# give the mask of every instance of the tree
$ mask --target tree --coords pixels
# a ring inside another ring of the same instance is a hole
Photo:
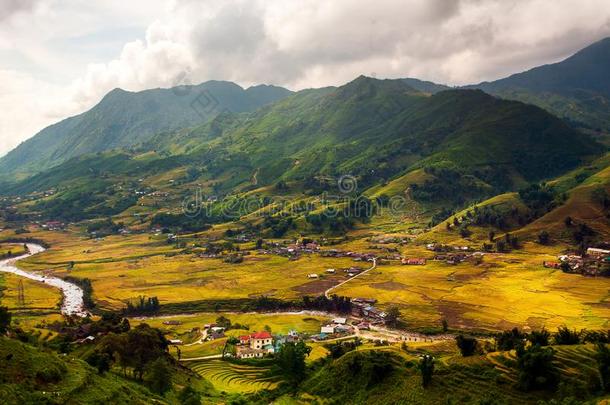
[[[448,321],[445,319],[443,319],[442,322],[442,328],[443,332],[447,332],[448,328]]]
[[[565,326],[563,326],[558,328],[557,332],[554,335],[554,342],[559,345],[574,345],[580,343],[580,333],[575,330],[570,330]]]
[[[179,392],[178,399],[182,405],[201,405],[201,395],[189,385],[187,385]]]
[[[505,242],[501,240],[497,240],[496,243],[496,250],[499,252],[504,252],[506,248],[506,246]]]
[[[602,389],[606,392],[610,392],[610,350],[606,344],[599,342],[596,346],[596,353],[595,358],[597,362],[600,378]]]
[[[492,230],[490,230],[488,235],[489,241],[490,242],[494,242],[495,236],[495,232]]]
[[[476,353],[478,343],[475,337],[470,336],[466,336],[461,334],[456,337],[456,342],[459,349],[463,357],[471,356]]]
[[[543,245],[547,245],[549,243],[550,237],[549,233],[545,230],[544,230],[537,234],[538,240],[538,242]]]
[[[400,311],[398,307],[394,306],[393,306],[388,309],[388,310],[386,314],[385,322],[389,325],[395,327],[400,316]]]
[[[232,324],[230,319],[222,315],[218,317],[217,317],[215,322],[217,326],[222,327],[226,329],[228,329],[231,327],[231,323]]]
[[[102,352],[96,350],[90,355],[86,358],[86,362],[97,369],[99,374],[103,374],[108,371],[109,371],[112,363],[112,358],[108,353]]]
[[[527,391],[535,389],[546,389],[553,390],[557,387],[559,380],[559,372],[553,363],[554,351],[552,348],[544,348],[538,345],[534,345],[525,350],[523,347],[518,348],[517,353],[518,382],[521,389]]]
[[[422,385],[424,388],[428,387],[432,379],[434,371],[434,359],[431,355],[425,354],[427,355],[422,356],[419,363],[419,367],[422,377]]]
[[[529,334],[527,338],[530,342],[532,345],[549,346],[550,334],[547,330],[543,328],[539,331],[533,331]]]
[[[10,325],[12,316],[7,307],[0,307],[0,334],[5,334],[8,329]]]
[[[172,382],[171,382],[173,370],[164,358],[158,358],[151,363],[148,368],[148,372],[147,381],[152,391],[161,395],[170,390],[172,386]]]
[[[564,223],[566,227],[571,227],[573,225],[573,221],[571,217],[569,216],[564,219]]]
[[[497,348],[502,351],[507,351],[519,348],[524,344],[525,335],[520,332],[518,328],[514,328],[511,330],[503,332],[495,336],[496,344]]]
[[[276,366],[284,377],[287,384],[295,391],[299,383],[305,378],[306,366],[305,360],[311,351],[311,347],[307,346],[302,340],[296,343],[289,342],[282,345],[276,356]]]

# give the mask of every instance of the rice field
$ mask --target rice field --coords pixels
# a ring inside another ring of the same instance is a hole
[[[527,244],[524,249],[507,254],[488,254],[481,265],[466,263],[455,265],[429,260],[425,266],[380,265],[377,269],[336,289],[337,294],[355,297],[375,297],[382,308],[398,304],[407,323],[411,327],[439,326],[442,319],[447,319],[450,327],[489,330],[502,330],[517,327],[526,329],[546,327],[551,330],[565,323],[572,328],[607,329],[610,325],[610,279],[585,277],[542,267],[542,260],[553,260],[558,252],[532,244]],[[433,254],[418,246],[407,245],[402,250],[403,256],[432,258]]]
[[[0,273],[0,305],[8,307],[11,310],[34,312],[40,312],[59,311],[59,304],[61,300],[61,294],[58,289],[39,282],[24,278],[8,273]],[[19,298],[21,289],[23,296],[23,303]]]
[[[248,365],[235,364],[221,360],[208,360],[210,361],[192,362],[186,364],[194,371],[210,382],[218,391],[230,393],[250,393],[267,389],[274,389],[278,383],[278,377],[274,376],[268,376],[269,371],[269,367],[260,367]]]

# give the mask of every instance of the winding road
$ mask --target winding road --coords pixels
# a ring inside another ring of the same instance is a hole
[[[13,274],[49,285],[57,288],[61,290],[63,297],[61,312],[66,315],[74,315],[82,317],[87,316],[88,312],[84,309],[83,294],[83,290],[78,286],[68,282],[60,278],[42,275],[36,272],[25,271],[17,268],[16,263],[18,261],[42,252],[45,250],[42,246],[35,244],[27,244],[28,253],[20,256],[0,261],[0,272],[4,272]]]

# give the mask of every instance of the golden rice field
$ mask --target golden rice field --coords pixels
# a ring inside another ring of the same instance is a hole
[[[54,311],[59,311],[59,304],[61,300],[61,294],[59,290],[45,284],[24,278],[8,273],[0,273],[0,305],[8,307],[10,310],[23,311],[39,311],[43,312]],[[23,289],[23,303],[19,303],[19,294],[20,284]]]
[[[219,259],[202,259],[192,254],[168,255],[166,253],[179,251],[164,242],[150,241],[141,235],[130,237],[112,237],[100,242],[84,240],[54,246],[49,250],[20,262],[20,267],[32,270],[52,269],[59,276],[69,274],[78,277],[91,279],[93,283],[94,297],[103,307],[122,308],[125,301],[141,296],[157,296],[162,303],[217,299],[246,298],[264,295],[278,298],[289,299],[308,293],[297,288],[311,281],[306,276],[311,273],[322,274],[327,267],[337,268],[353,266],[354,262],[347,258],[321,258],[316,255],[304,256],[297,261],[290,261],[286,258],[273,255],[248,255],[241,264],[228,264]],[[76,262],[72,270],[68,270],[69,261]]]
[[[539,328],[543,326],[552,329],[563,324],[578,328],[600,329],[610,327],[610,278],[591,278],[543,268],[542,260],[553,260],[558,252],[550,248],[527,243],[525,249],[506,254],[488,254],[481,265],[465,263],[453,266],[442,262],[430,261],[424,266],[381,265],[375,270],[342,286],[335,291],[339,294],[355,297],[373,297],[379,300],[381,306],[398,305],[408,324],[413,327],[437,325],[444,319],[448,319],[450,327],[459,327],[494,330],[511,328],[515,326],[525,328]],[[433,257],[432,253],[420,247],[405,246],[402,253],[408,257]]]
[[[610,327],[610,279],[586,277],[543,268],[542,261],[555,259],[562,252],[563,246],[543,246],[526,242],[523,248],[507,254],[488,254],[481,266],[465,263],[454,266],[429,260],[426,266],[401,266],[396,263],[384,265],[338,288],[334,293],[355,297],[374,297],[382,308],[397,304],[410,327],[438,326],[442,319],[447,319],[450,326],[488,330],[506,329],[511,327],[536,328],[545,326],[551,330],[563,324],[576,328],[600,329]],[[37,270],[52,269],[56,274],[90,278],[93,282],[94,297],[102,307],[121,309],[125,301],[141,295],[157,296],[162,304],[203,300],[245,298],[265,295],[285,299],[311,293],[309,287],[313,284],[306,276],[310,273],[322,274],[326,268],[338,268],[361,265],[347,258],[322,258],[316,255],[304,256],[296,261],[271,255],[251,255],[241,264],[228,264],[218,259],[202,259],[190,254],[172,256],[177,250],[162,239],[149,234],[109,237],[101,242],[76,236],[73,232],[37,232],[30,234],[52,242],[50,250],[21,262],[20,267]],[[369,237],[384,235],[383,224],[377,230],[374,223],[370,229],[356,229],[349,238],[334,248],[360,252],[380,252],[373,247]],[[432,258],[433,254],[420,245],[437,234],[425,234],[402,246],[391,244],[386,247],[397,247],[403,256]],[[477,246],[484,234],[478,232],[472,245]],[[75,261],[74,269],[67,271],[67,263]],[[405,231],[394,235],[411,238]]]

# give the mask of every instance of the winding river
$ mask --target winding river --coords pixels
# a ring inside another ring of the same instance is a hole
[[[78,286],[56,277],[42,275],[36,272],[31,272],[22,270],[16,267],[16,262],[27,257],[43,252],[45,249],[41,246],[34,244],[27,244],[29,252],[23,255],[0,261],[0,272],[5,272],[14,274],[26,278],[47,284],[61,290],[63,296],[63,300],[61,308],[61,312],[66,315],[74,315],[84,317],[89,313],[84,309],[83,296],[83,290]]]

